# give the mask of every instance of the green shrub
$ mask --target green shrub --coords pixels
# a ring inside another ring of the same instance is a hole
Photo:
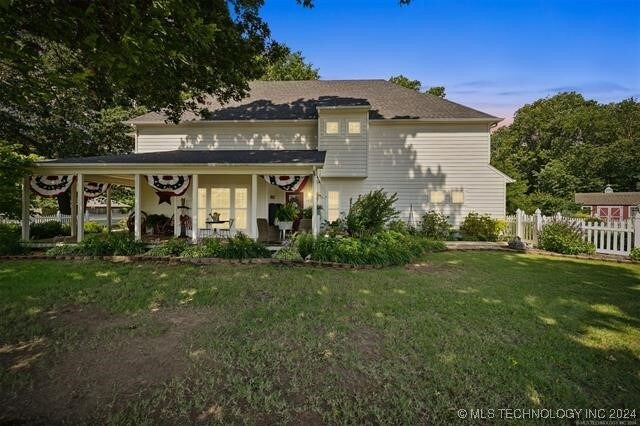
[[[383,189],[378,189],[367,194],[359,196],[348,212],[346,221],[348,232],[353,236],[371,235],[383,230],[385,224],[396,218],[399,214],[394,205],[397,200],[397,193],[390,195],[385,193]]]
[[[93,235],[86,238],[78,244],[79,250],[78,254],[89,256],[108,256],[112,255],[119,256],[129,256],[139,254],[145,252],[145,244],[141,241],[135,241],[131,235],[125,232],[120,232],[103,235]]]
[[[424,214],[421,220],[420,228],[421,234],[428,238],[439,240],[445,240],[450,238],[452,230],[452,226],[448,223],[448,217],[441,213],[431,210]]]
[[[580,254],[582,253],[591,254],[595,252],[595,246],[591,243],[583,241],[582,231],[570,223],[566,222],[554,222],[545,225],[542,230],[539,236],[538,244],[542,249],[563,254]]]
[[[303,240],[303,246],[311,250],[309,253],[312,260],[356,264],[371,264],[394,265],[405,264],[428,252],[445,250],[444,242],[430,240],[424,237],[407,235],[395,231],[387,230],[364,238],[321,236],[315,238],[306,235]],[[301,247],[300,241],[296,241],[296,248]]]
[[[262,243],[255,241],[243,233],[239,232],[233,237],[229,239],[226,243],[222,245],[221,253],[221,257],[232,259],[261,258],[270,257],[270,252]]]
[[[189,243],[185,238],[181,238],[172,237],[165,241],[161,244],[156,246],[149,250],[146,254],[150,256],[156,256],[160,257],[165,256],[181,256],[184,251],[189,247]]]
[[[493,218],[487,214],[482,215],[471,211],[465,218],[460,226],[460,230],[465,240],[490,241],[497,241],[506,224],[502,221]]]
[[[39,239],[47,239],[59,236],[67,236],[71,235],[70,225],[63,225],[62,223],[55,221],[49,221],[47,222],[39,223],[35,223],[30,225],[30,238],[38,240]]]
[[[417,232],[416,228],[405,221],[400,219],[389,222],[386,226],[387,230],[398,232],[405,235],[415,235]]]
[[[634,247],[630,252],[630,259],[634,261],[640,261],[640,247]]]
[[[25,250],[21,243],[21,230],[19,226],[10,224],[0,224],[0,255],[10,255],[23,253]]]
[[[51,248],[46,251],[46,255],[51,256],[77,255],[83,255],[82,249],[79,245],[75,244],[65,244],[63,245],[59,245]]]
[[[282,260],[293,261],[302,261],[303,258],[298,250],[295,247],[290,246],[284,247],[275,253],[274,258]]]
[[[304,260],[313,253],[314,249],[315,242],[315,238],[313,234],[307,233],[300,233],[295,236],[293,244]]]
[[[586,222],[592,223],[596,223],[598,224],[603,222],[603,220],[598,217],[590,215],[589,213],[581,211],[580,211],[573,214],[572,217],[583,220]]]
[[[214,238],[208,238],[203,240],[200,244],[188,246],[181,254],[182,257],[194,258],[213,257],[222,257],[223,250],[223,246],[220,241]]]
[[[88,221],[84,223],[84,232],[87,233],[101,233],[106,231],[106,227],[103,226],[96,222],[90,221]]]
[[[346,220],[342,218],[339,218],[332,222],[326,221],[322,232],[327,235],[332,236],[344,236],[348,235],[347,225]]]

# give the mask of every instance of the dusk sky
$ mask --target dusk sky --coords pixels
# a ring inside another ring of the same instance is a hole
[[[267,0],[261,14],[269,24],[274,38],[303,53],[307,60],[319,68],[322,79],[350,79],[383,78],[400,74],[422,81],[424,89],[434,85],[445,85],[448,99],[468,105],[508,119],[519,106],[560,91],[574,90],[601,102],[618,101],[632,96],[640,98],[640,0],[414,0],[409,6],[399,6],[397,0],[316,0],[314,9],[302,8],[293,0]]]

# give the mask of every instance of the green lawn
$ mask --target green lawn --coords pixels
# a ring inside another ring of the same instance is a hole
[[[217,265],[117,264],[105,262],[11,261],[0,263],[0,420],[109,420],[115,423],[183,423],[190,422],[251,423],[470,423],[456,418],[458,408],[640,408],[640,266],[505,253],[477,252],[447,252],[430,255],[421,265],[361,271],[246,265]]]

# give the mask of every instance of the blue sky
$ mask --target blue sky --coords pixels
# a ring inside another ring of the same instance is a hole
[[[445,85],[449,99],[504,117],[509,117],[521,105],[563,90],[578,90],[587,97],[603,102],[616,101],[633,96],[640,97],[640,0],[414,0],[409,6],[399,6],[396,0],[316,0],[314,9],[301,8],[294,0],[267,0],[261,14],[269,24],[274,38],[303,53],[319,69],[323,79],[385,78],[400,74],[422,81],[424,88],[434,85]]]

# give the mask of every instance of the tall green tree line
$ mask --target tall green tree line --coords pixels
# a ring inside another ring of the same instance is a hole
[[[512,213],[517,207],[530,212],[540,207],[546,213],[576,209],[573,200],[575,192],[601,192],[608,183],[617,191],[640,191],[640,104],[635,98],[607,104],[585,99],[580,93],[569,92],[538,100],[519,109],[516,113],[512,124],[497,130],[491,137],[491,163],[505,173],[514,178],[516,182],[508,185],[507,209]]]

